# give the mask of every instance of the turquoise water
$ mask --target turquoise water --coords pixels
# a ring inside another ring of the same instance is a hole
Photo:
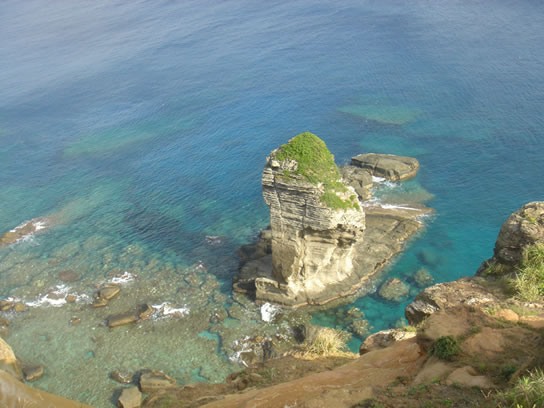
[[[95,285],[127,270],[138,277],[138,288],[162,286],[156,302],[170,301],[173,306],[206,311],[231,308],[230,281],[237,265],[236,248],[248,242],[268,223],[268,211],[261,197],[260,176],[267,153],[299,132],[310,130],[325,140],[340,165],[356,154],[368,151],[412,155],[422,164],[416,180],[403,189],[435,195],[425,203],[438,211],[382,280],[394,275],[410,282],[415,271],[425,266],[438,283],[473,274],[482,261],[491,255],[496,235],[506,216],[526,202],[543,199],[544,104],[544,4],[537,1],[433,1],[378,1],[300,2],[201,1],[71,2],[3,1],[0,10],[0,234],[36,217],[51,216],[51,226],[22,242],[0,249],[0,296],[34,301],[59,282],[59,272],[72,269],[79,277],[69,287],[79,294],[92,295]],[[67,361],[98,361],[102,354],[83,360],[95,343],[116,350],[126,339],[94,341],[90,333],[107,312],[77,329],[65,324],[73,313],[88,313],[69,305],[61,308],[36,308],[25,317],[14,317],[8,340],[21,358],[45,361],[50,373],[35,386],[101,406],[108,406],[83,385],[61,386],[67,372],[54,365],[61,359],[53,336],[76,332],[63,350]],[[169,370],[182,382],[201,380],[217,381],[239,366],[224,359],[227,333],[220,342],[208,325],[193,322],[186,328],[181,318],[174,323],[143,324],[142,330],[179,338],[179,327],[197,346],[187,350],[150,351],[126,366],[133,370],[145,363]],[[355,302],[376,330],[396,325],[409,298],[393,305],[372,294]],[[313,316],[317,323],[342,327],[346,323],[323,313]],[[111,370],[108,354],[96,364],[97,382]],[[193,293],[204,285],[218,296],[204,299]],[[235,318],[228,317],[221,330],[239,330]],[[263,326],[254,315],[246,331]],[[201,281],[197,286],[187,283],[194,272]],[[34,344],[34,334],[53,340]],[[197,354],[200,364],[187,362]],[[419,290],[412,284],[411,297]],[[220,242],[206,239],[218,235]]]

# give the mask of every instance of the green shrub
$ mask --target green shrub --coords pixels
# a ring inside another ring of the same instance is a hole
[[[521,265],[517,272],[516,277],[511,281],[518,297],[522,300],[531,302],[544,300],[544,244],[536,244],[533,246],[527,247],[524,251]]]
[[[497,393],[496,398],[502,407],[526,408],[543,407],[544,405],[544,372],[540,369],[536,369],[529,372],[526,376],[520,377],[511,389]]]
[[[458,341],[454,337],[450,336],[445,336],[437,339],[432,345],[430,349],[430,354],[434,355],[443,360],[451,361],[460,351],[460,347]]]

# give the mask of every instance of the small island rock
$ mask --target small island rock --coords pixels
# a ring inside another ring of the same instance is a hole
[[[352,158],[351,163],[352,165],[360,167],[369,171],[372,176],[385,178],[391,181],[401,181],[415,176],[419,167],[419,162],[415,158],[404,156],[400,156],[385,154],[368,153],[356,156]]]

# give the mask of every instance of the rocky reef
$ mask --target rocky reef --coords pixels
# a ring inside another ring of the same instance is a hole
[[[269,302],[289,307],[324,304],[340,297],[355,293],[367,279],[381,269],[391,257],[401,250],[404,242],[423,226],[417,217],[431,210],[424,207],[386,207],[365,205],[364,201],[370,197],[369,189],[372,184],[372,174],[378,174],[394,181],[414,176],[419,165],[415,159],[395,156],[370,154],[354,157],[351,165],[338,169],[331,154],[323,141],[313,134],[307,132],[299,135],[272,152],[267,158],[262,177],[263,197],[270,210],[270,229],[262,232],[258,244],[241,249],[242,266],[240,273],[234,280],[234,289],[239,292],[252,293],[258,303]],[[380,165],[375,164],[378,156]]]

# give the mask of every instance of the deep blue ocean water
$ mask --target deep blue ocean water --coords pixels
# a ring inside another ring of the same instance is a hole
[[[112,268],[126,269],[122,250],[137,244],[143,264],[153,259],[173,266],[204,262],[228,295],[232,276],[236,269],[236,247],[249,242],[268,222],[268,212],[261,195],[260,177],[266,154],[303,130],[320,135],[341,165],[358,153],[375,152],[412,155],[422,166],[414,184],[436,196],[425,203],[437,210],[421,236],[414,240],[386,275],[408,279],[418,268],[426,267],[438,283],[474,274],[480,263],[491,255],[496,235],[507,216],[526,202],[544,199],[544,3],[532,0],[426,1],[143,1],[47,2],[6,0],[0,6],[0,234],[36,217],[57,214],[58,225],[30,239],[0,250],[0,296],[32,296],[57,279],[57,270],[77,269],[85,283],[95,281]],[[405,303],[389,304],[372,295],[356,300],[375,330],[391,327],[402,316]],[[339,325],[330,315],[318,314],[313,321],[331,326]],[[224,246],[206,245],[206,236],[223,236]],[[361,116],[339,110],[349,104],[360,107]],[[142,279],[150,278],[142,267]]]

